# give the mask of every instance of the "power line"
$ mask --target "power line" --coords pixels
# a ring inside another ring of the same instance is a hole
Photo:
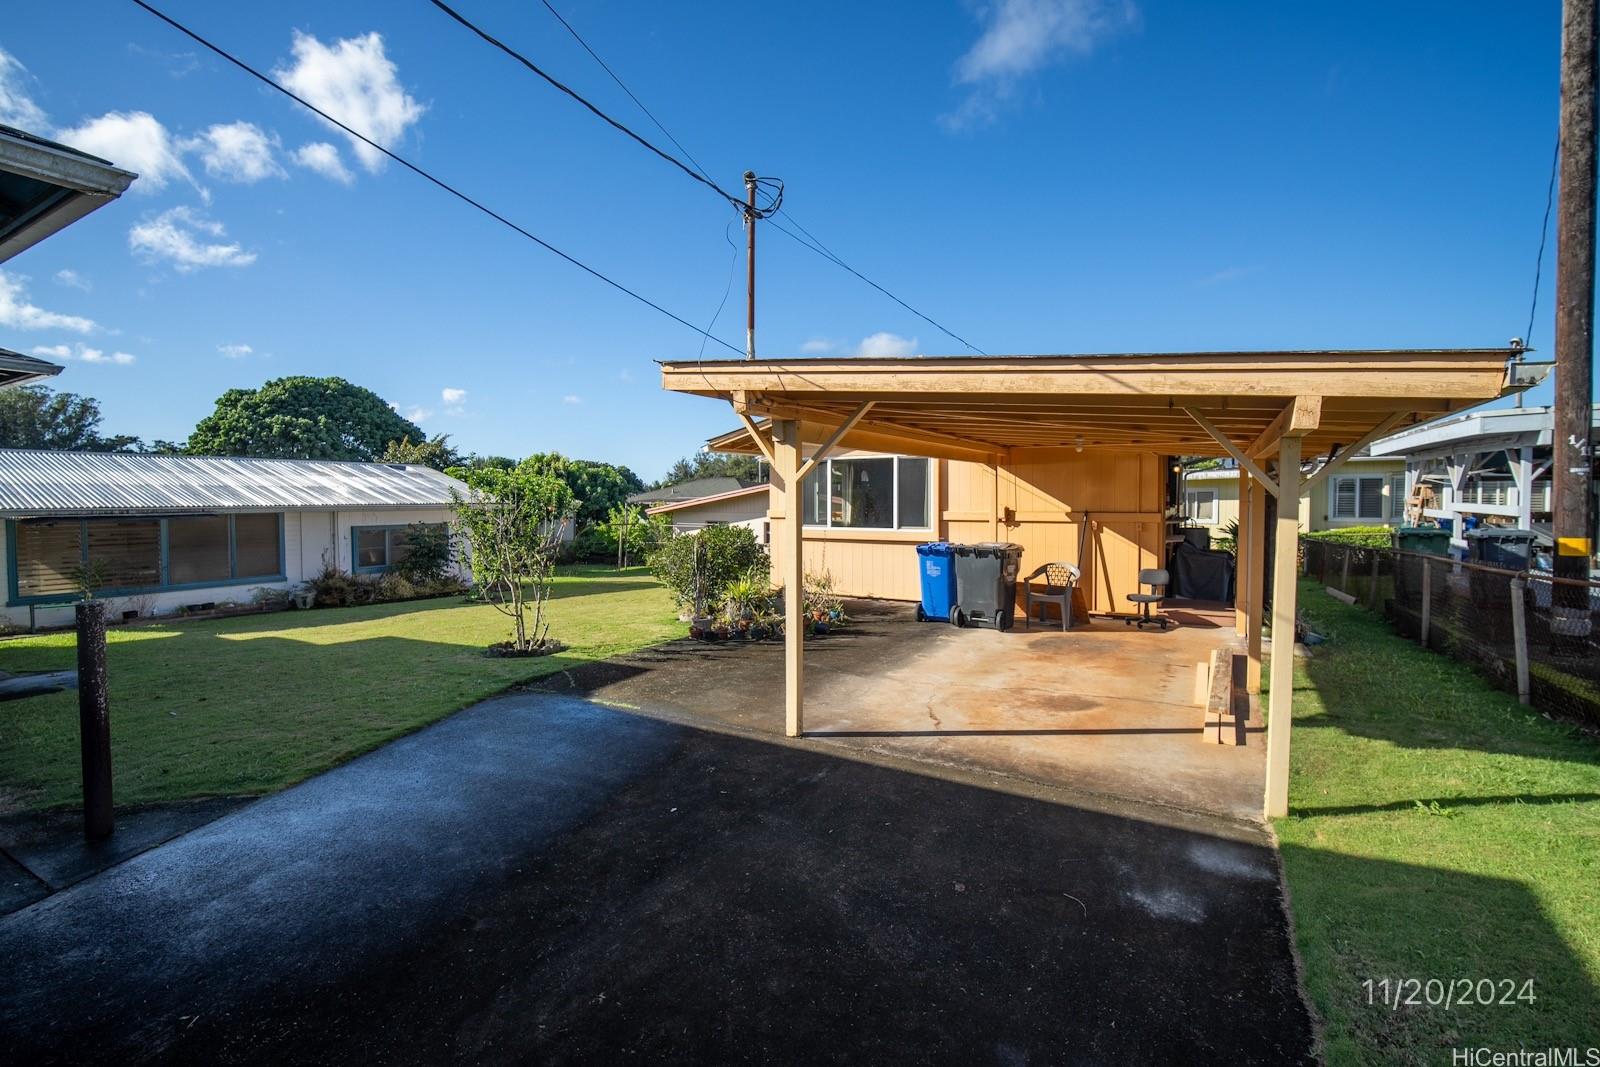
[[[691,178],[711,189],[742,210],[747,210],[744,199],[724,190],[708,177],[692,168],[609,115],[575,91],[545,71],[520,52],[485,31],[441,0],[429,0],[433,5],[486,43],[499,50],[548,83],[577,102],[594,115],[656,155],[679,169]]]
[[[1550,177],[1547,189],[1547,202],[1545,208],[1535,272],[1528,324],[1523,340],[1525,346],[1531,346],[1532,333],[1537,305],[1542,271],[1542,263],[1546,247],[1550,219],[1554,198],[1560,154],[1560,137],[1558,132],[1555,148],[1553,152]]]
[[[352,137],[368,145],[415,174],[599,280],[678,323],[740,355],[742,350],[688,321],[558,248],[448,183],[311,104],[300,96],[167,15],[144,0],[130,1],[226,61],[298,103]]]
[[[987,353],[910,305],[896,295],[853,268],[806,229],[792,214],[786,212],[789,221],[810,239],[805,239],[781,226],[776,227],[783,233],[858,278],[908,311],[966,347],[982,355]],[[568,32],[662,133],[697,169],[702,180],[725,196],[729,195],[714,184],[696,159],[548,0],[540,1]],[[663,153],[603,114],[576,94],[540,71],[527,60],[493,39],[455,13],[439,0],[430,0],[477,34],[512,55],[611,123],[647,145],[659,154]],[[764,218],[771,223],[780,209],[782,201],[782,187],[780,182],[773,203],[764,209]],[[681,168],[686,169],[681,162],[674,160]]]

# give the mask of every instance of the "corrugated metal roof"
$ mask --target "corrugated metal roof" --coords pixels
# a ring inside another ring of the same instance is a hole
[[[0,516],[156,513],[203,511],[284,510],[336,508],[376,508],[449,505],[452,488],[466,496],[465,484],[440,472],[418,465],[324,461],[0,449]]]

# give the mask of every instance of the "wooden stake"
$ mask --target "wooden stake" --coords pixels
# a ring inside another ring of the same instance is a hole
[[[1517,577],[1510,580],[1511,608],[1515,654],[1517,690],[1519,702],[1525,706],[1531,704],[1528,651],[1525,612],[1525,593],[1527,584],[1525,578]]]
[[[1431,576],[1432,572],[1431,561],[1430,557],[1424,556],[1422,560],[1422,601],[1420,611],[1420,644],[1425,648],[1429,647],[1429,635],[1431,620]]]

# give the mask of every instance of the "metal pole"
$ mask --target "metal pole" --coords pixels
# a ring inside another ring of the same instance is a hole
[[[1530,705],[1529,667],[1525,613],[1525,592],[1527,584],[1525,578],[1517,577],[1510,580],[1511,608],[1515,654],[1517,690],[1519,702],[1524,705]]]
[[[98,840],[110,836],[113,830],[112,779],[106,661],[105,604],[101,601],[87,601],[76,605],[77,653],[84,829],[87,840]]]
[[[755,359],[756,242],[756,201],[757,175],[748,169],[744,174],[747,191],[746,225],[747,233],[747,334],[746,357],[751,360]]]
[[[1591,444],[1596,184],[1596,0],[1564,0],[1563,9],[1560,121],[1560,190],[1558,208],[1555,347],[1556,369],[1553,482],[1554,508],[1555,578],[1588,579],[1594,532]],[[1585,637],[1589,629],[1588,590],[1582,585],[1555,583],[1552,625],[1565,637]]]

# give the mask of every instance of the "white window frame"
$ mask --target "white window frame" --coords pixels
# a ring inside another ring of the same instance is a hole
[[[1205,488],[1185,488],[1184,493],[1184,513],[1190,523],[1205,526],[1214,526],[1218,524],[1219,510],[1219,494],[1215,489]],[[1194,505],[1199,505],[1201,495],[1209,497],[1210,518],[1202,517],[1197,513]],[[1194,498],[1192,505],[1190,499]]]
[[[893,482],[891,489],[893,526],[887,527],[833,526],[832,521],[832,505],[823,508],[824,523],[804,523],[805,529],[837,529],[869,534],[876,532],[917,531],[929,531],[933,530],[934,482],[936,475],[935,461],[930,458],[895,454],[853,453],[845,456],[831,457],[818,464],[811,476],[821,477],[831,489],[831,468],[835,458],[847,460],[891,459],[893,463]],[[924,510],[929,522],[917,526],[901,526],[900,519],[899,471],[901,459],[920,461],[926,464],[925,492],[926,496]]]
[[[1388,516],[1384,504],[1388,491],[1389,475],[1347,475],[1331,477],[1328,487],[1328,512],[1330,521],[1350,524],[1383,523]],[[1363,514],[1361,507],[1361,481],[1377,481],[1380,486],[1379,503],[1377,514]],[[1353,495],[1353,515],[1340,515],[1338,511],[1340,486],[1351,484]]]

